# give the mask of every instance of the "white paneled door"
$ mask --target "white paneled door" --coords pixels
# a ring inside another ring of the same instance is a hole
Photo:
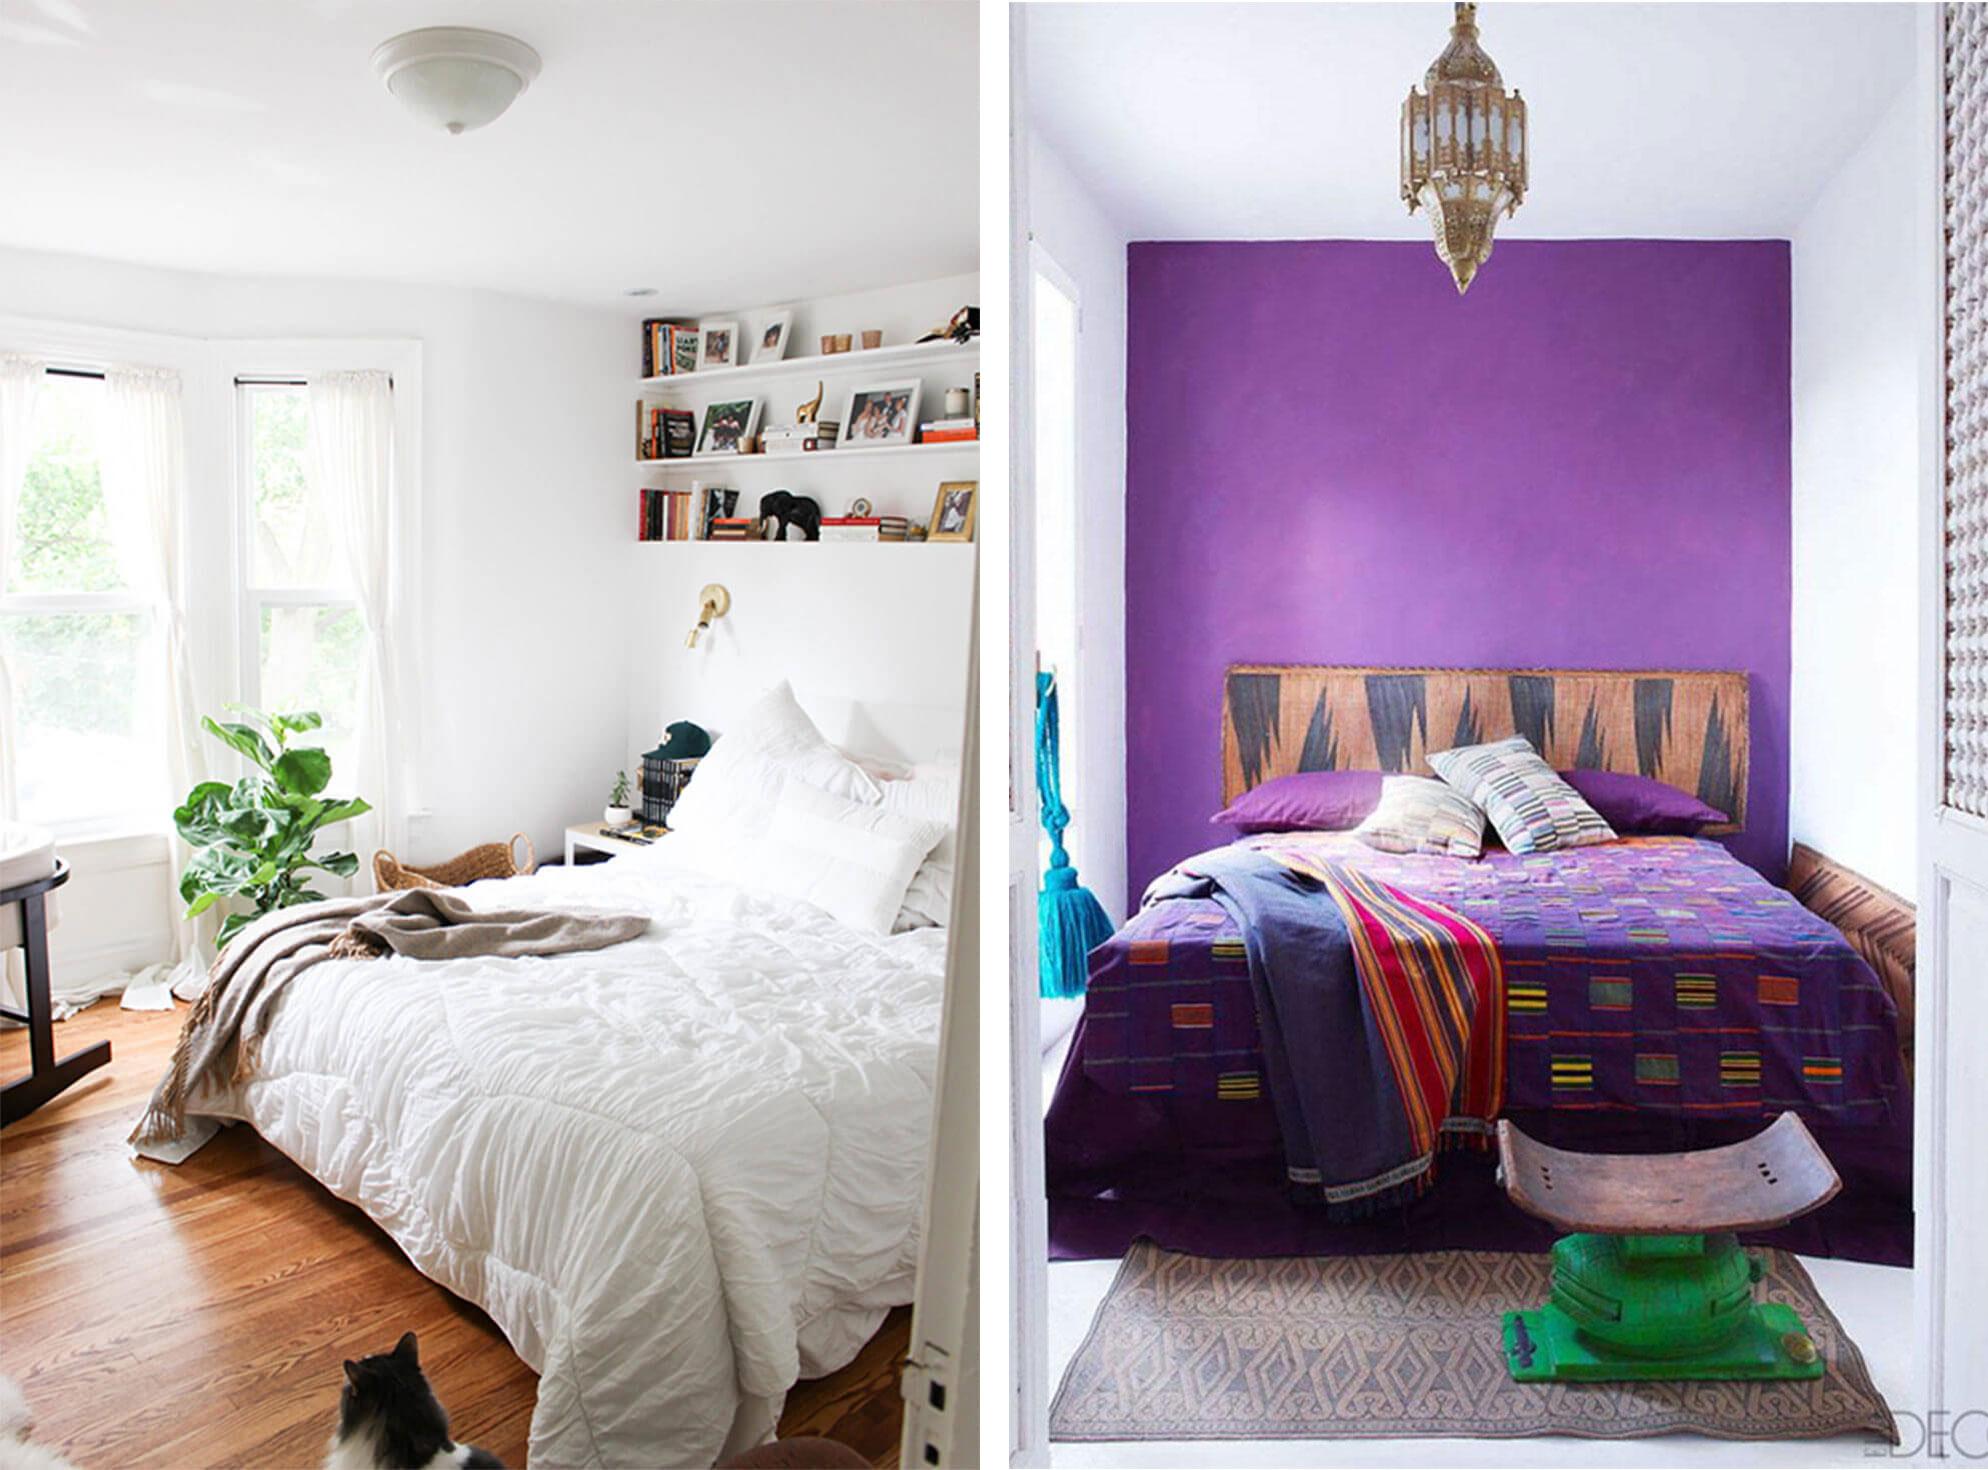
[[[1970,1461],[1988,1457],[1988,1126],[1988,774],[1988,7],[1953,3],[1928,18],[1927,52],[1938,56],[1937,149],[1940,205],[1932,249],[1938,256],[1941,286],[1929,308],[1941,347],[1926,367],[1928,537],[1924,557],[1926,758],[1923,763],[1917,1179],[1920,1334],[1927,1405],[1900,1405],[1925,1457]]]

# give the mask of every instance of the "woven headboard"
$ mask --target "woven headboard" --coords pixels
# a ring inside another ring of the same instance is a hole
[[[1354,769],[1429,775],[1426,752],[1524,734],[1555,769],[1590,768],[1649,776],[1694,794],[1733,818],[1732,825],[1705,829],[1721,833],[1744,827],[1748,757],[1748,684],[1743,671],[1695,672],[1380,668],[1290,665],[1235,665],[1225,675],[1221,742],[1224,803],[1264,781],[1298,771]]]

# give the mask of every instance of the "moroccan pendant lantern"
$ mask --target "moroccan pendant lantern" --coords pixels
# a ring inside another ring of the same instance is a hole
[[[1526,106],[1518,91],[1505,91],[1496,65],[1479,46],[1474,3],[1457,3],[1450,42],[1425,75],[1423,91],[1412,87],[1401,112],[1401,194],[1411,213],[1420,205],[1428,211],[1437,253],[1449,267],[1462,295],[1491,253],[1497,220],[1516,211],[1527,188]]]

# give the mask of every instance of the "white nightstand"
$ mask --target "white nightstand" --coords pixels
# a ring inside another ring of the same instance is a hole
[[[637,843],[607,835],[605,831],[608,824],[596,821],[567,827],[565,834],[565,862],[569,867],[575,865],[577,852],[583,850],[599,852],[612,856],[644,851],[650,844]]]

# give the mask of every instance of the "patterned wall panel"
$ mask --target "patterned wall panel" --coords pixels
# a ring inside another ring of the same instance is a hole
[[[1945,804],[1976,815],[1988,816],[1988,7],[1961,3],[1945,7],[1946,72],[1944,101],[1946,294],[1944,576],[1946,613]]]
[[[1273,777],[1308,770],[1362,769],[1430,775],[1426,753],[1523,733],[1556,769],[1585,768],[1641,774],[1689,791],[1734,818],[1732,830],[1744,826],[1748,751],[1747,676],[1741,672],[1390,669],[1319,666],[1232,666],[1226,674],[1221,754],[1225,801]]]

